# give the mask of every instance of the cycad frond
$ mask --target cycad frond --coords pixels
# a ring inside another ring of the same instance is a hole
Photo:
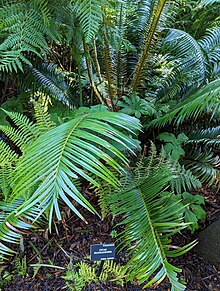
[[[206,30],[206,33],[204,37],[198,41],[198,43],[202,48],[206,55],[207,63],[208,61],[209,65],[212,69],[208,68],[211,73],[215,75],[218,75],[220,71],[219,67],[220,57],[220,27],[214,27]],[[217,66],[217,71],[216,69]]]
[[[55,211],[57,218],[61,220],[61,215],[58,204],[59,199],[63,200],[79,217],[83,218],[71,201],[72,199],[90,211],[95,212],[95,210],[74,185],[74,180],[79,177],[83,177],[94,185],[98,185],[97,181],[90,177],[89,172],[113,185],[117,185],[117,177],[107,168],[106,164],[120,172],[120,164],[127,162],[126,158],[117,148],[119,145],[130,151],[129,147],[133,145],[132,138],[127,136],[140,128],[138,120],[123,114],[107,112],[96,112],[78,116],[72,120],[57,127],[47,132],[41,136],[31,145],[23,156],[18,166],[13,180],[14,190],[12,196],[15,197],[22,195],[27,198],[18,212],[18,215],[24,213],[39,202],[42,209],[42,213],[49,208],[49,223],[51,228],[53,213]],[[38,186],[29,198],[26,195],[30,188]],[[116,146],[111,145],[114,142]]]
[[[150,21],[150,25],[146,27],[143,38],[142,43],[142,47],[140,55],[137,63],[134,69],[133,77],[131,87],[131,91],[137,91],[140,85],[141,79],[142,81],[142,76],[147,57],[155,36],[162,12],[166,3],[166,0],[163,0],[159,1],[151,1],[155,4],[153,8],[151,8],[151,16],[149,20]]]
[[[29,229],[35,227],[32,223],[39,211],[39,208],[36,206],[31,209],[28,214],[18,217],[17,217],[15,213],[17,209],[21,206],[24,201],[25,200],[21,198],[16,200],[10,204],[7,202],[0,202],[0,207],[1,211],[0,216],[0,240],[9,243],[14,243],[19,244],[21,238],[23,234],[26,234]],[[0,258],[5,258],[9,255],[13,255],[15,252],[2,243],[0,243]]]
[[[188,139],[185,143],[188,144],[194,144],[207,145],[214,147],[220,148],[220,126],[216,126],[218,127],[204,129],[191,132]]]
[[[190,169],[195,176],[203,183],[207,184],[208,185],[212,185],[217,178],[218,174],[218,169],[220,165],[220,158],[209,149],[205,149],[199,146],[192,148],[190,145],[188,150],[186,149],[187,154],[185,158],[182,161],[186,168],[186,169]]]
[[[196,40],[186,32],[176,29],[169,29],[169,30],[164,40],[161,50],[166,54],[165,59],[170,62],[169,66],[171,66],[170,72],[165,78],[161,78],[158,93],[159,98],[163,100],[169,99],[168,100],[176,98],[180,99],[179,96],[180,94],[183,100],[182,96],[189,95],[189,93],[200,85],[205,81],[208,70],[206,66],[206,59],[204,55],[203,51]]]
[[[128,247],[131,258],[127,263],[128,273],[128,279],[131,280],[135,278],[141,283],[151,279],[145,286],[156,285],[160,283],[166,276],[170,281],[174,290],[185,290],[184,285],[178,281],[177,274],[181,270],[173,266],[167,262],[167,257],[177,256],[182,254],[192,247],[193,243],[173,251],[169,249],[170,241],[170,237],[177,232],[186,227],[182,217],[182,206],[180,206],[179,201],[173,202],[171,195],[164,192],[169,182],[168,168],[161,165],[159,169],[158,166],[155,172],[153,167],[146,176],[137,177],[131,172],[126,173],[129,177],[118,191],[111,193],[105,193],[108,196],[109,206],[114,215],[124,215],[124,218],[120,224],[124,226],[123,230],[119,235],[121,249],[122,248]]]
[[[220,80],[218,79],[211,82],[196,92],[192,94],[183,101],[178,103],[178,104],[162,117],[157,118],[150,123],[150,126],[164,126],[165,124],[173,122],[175,124],[179,125],[189,118],[196,120],[200,116],[202,112],[210,112],[218,107],[220,94],[219,89],[220,84]]]
[[[28,69],[29,73],[26,79],[26,85],[29,87],[33,87],[37,92],[36,88],[39,88],[39,90],[48,95],[53,96],[53,98],[57,98],[60,101],[65,104],[70,105],[71,101],[70,102],[71,99],[68,93],[69,87],[65,79],[65,74],[62,70],[58,69],[57,65],[53,64],[46,63],[42,63],[39,67],[40,68],[29,67]]]

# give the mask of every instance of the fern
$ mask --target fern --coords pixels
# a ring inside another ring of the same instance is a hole
[[[96,0],[89,0],[91,1],[83,0],[77,0],[76,3],[76,12],[81,24],[85,39],[86,44],[87,43],[91,43],[92,39],[94,38],[98,31],[103,18],[103,12],[102,8],[109,3],[106,2],[108,1],[104,1],[100,2]]]
[[[17,129],[13,128],[15,127],[7,126],[0,126],[0,130],[7,136],[20,148],[23,153],[29,145],[40,135],[37,126],[31,122],[29,120],[27,117],[19,113],[9,112],[3,109],[2,109],[12,120],[16,125]]]
[[[23,63],[31,65],[30,61],[26,53],[32,53],[37,56],[40,57],[49,52],[49,47],[47,42],[47,38],[52,41],[57,39],[56,31],[54,28],[55,34],[49,25],[50,14],[47,6],[47,2],[44,2],[37,0],[26,2],[21,2],[17,3],[11,0],[0,7],[1,25],[0,31],[6,36],[0,47],[0,71],[12,72],[13,70],[17,71],[18,69],[23,70]]]
[[[179,164],[179,162],[174,162],[176,163],[171,163],[171,168],[173,171],[173,175],[170,181],[171,189],[173,191],[175,191],[175,193],[180,194],[184,191],[188,191],[192,189],[197,189],[201,188],[202,185],[199,179],[194,176],[190,167],[187,171],[184,166]]]
[[[49,113],[48,113],[46,108],[39,103],[35,102],[34,103],[34,107],[36,123],[38,128],[41,133],[42,134],[46,132],[55,127],[55,123],[51,121]]]

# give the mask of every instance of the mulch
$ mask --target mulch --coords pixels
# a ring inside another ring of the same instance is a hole
[[[15,290],[48,291],[68,290],[62,277],[64,274],[64,270],[53,268],[41,267],[34,275],[34,269],[29,265],[38,263],[51,264],[62,267],[66,267],[70,261],[70,257],[75,261],[79,261],[89,257],[89,253],[90,245],[96,243],[111,243],[115,240],[109,235],[113,227],[111,217],[102,221],[97,217],[85,211],[83,213],[89,223],[87,224],[74,216],[71,215],[68,209],[63,208],[64,218],[62,222],[56,224],[56,228],[52,234],[49,234],[47,230],[43,229],[38,231],[37,233],[31,234],[25,237],[24,242],[25,250],[21,257],[26,256],[27,268],[27,272],[23,279],[21,275],[16,274],[15,258],[10,258],[4,265],[0,265],[0,275],[2,278],[7,274],[13,274],[13,278],[7,285],[3,286],[0,290],[15,291]],[[187,290],[194,291],[215,291],[220,290],[220,272],[197,254],[194,248],[190,252],[180,257],[170,260],[171,263],[182,269],[181,279],[185,281],[187,286]],[[204,228],[220,217],[220,195],[211,189],[202,189],[199,194],[203,195],[206,200],[205,209],[207,213],[207,217],[205,221],[200,223],[200,227]],[[98,284],[91,284],[83,289],[92,291],[123,290],[134,291],[143,290],[144,287],[129,283],[122,287],[114,285],[110,282],[101,282]],[[185,232],[174,237],[175,244],[182,245],[187,243],[197,238],[197,233],[192,234]],[[171,289],[169,283],[165,281],[159,286],[155,288],[148,288],[144,290],[167,291]],[[116,260],[123,264],[124,257],[124,253],[119,253]]]

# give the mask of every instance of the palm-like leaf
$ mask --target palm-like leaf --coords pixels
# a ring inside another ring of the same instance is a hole
[[[150,125],[157,126],[164,126],[165,124],[173,122],[178,125],[184,121],[190,118],[195,119],[199,117],[202,112],[209,112],[213,110],[218,106],[220,94],[219,88],[220,84],[220,80],[218,79],[211,82],[196,92],[192,94],[183,101],[179,103],[167,113],[162,117],[157,118],[150,123]]]
[[[182,207],[179,203],[179,201],[173,202],[171,195],[164,192],[165,187],[167,186],[169,181],[168,168],[160,165],[160,169],[145,169],[145,175],[140,176],[136,169],[136,174],[128,172],[126,179],[122,181],[121,189],[118,192],[106,193],[104,198],[114,215],[124,215],[124,220],[119,224],[124,226],[124,230],[119,235],[119,239],[122,239],[121,248],[129,247],[129,253],[131,257],[127,264],[129,272],[128,279],[132,279],[137,278],[140,283],[150,280],[145,286],[146,287],[153,284],[157,285],[167,276],[172,285],[172,290],[185,290],[184,285],[178,281],[177,274],[181,270],[173,266],[167,261],[167,257],[177,256],[182,254],[192,247],[193,243],[181,248],[178,248],[174,251],[170,250],[168,246],[171,242],[170,237],[175,233],[186,227],[182,217]]]
[[[18,211],[18,215],[24,213],[39,202],[41,208],[39,215],[49,208],[49,224],[51,225],[54,210],[57,218],[61,220],[61,215],[58,204],[59,200],[63,200],[73,211],[83,219],[82,215],[78,211],[69,199],[73,199],[79,204],[95,213],[94,209],[77,189],[74,185],[74,180],[80,176],[91,182],[94,186],[99,184],[88,174],[91,173],[97,176],[111,184],[116,185],[118,181],[113,173],[106,167],[105,163],[119,171],[120,163],[126,163],[126,158],[112,143],[113,140],[116,145],[122,145],[127,151],[132,144],[132,138],[127,136],[140,128],[138,120],[123,114],[107,112],[97,112],[79,116],[72,120],[49,131],[37,139],[28,149],[28,150],[21,160],[14,177],[13,182],[15,186],[12,197],[23,196],[27,198]],[[31,197],[27,197],[27,192],[33,187],[37,187]]]
[[[32,223],[36,217],[39,211],[38,204],[34,207],[27,213],[21,217],[17,217],[15,213],[17,209],[21,206],[24,201],[24,198],[19,198],[9,205],[9,202],[0,202],[0,207],[1,211],[0,216],[0,240],[9,243],[14,243],[18,244],[23,234],[27,233],[29,229],[35,227]],[[5,258],[9,255],[13,255],[15,252],[2,243],[0,243],[0,258]]]

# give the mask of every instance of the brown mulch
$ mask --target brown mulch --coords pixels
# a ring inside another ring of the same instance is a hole
[[[52,235],[43,229],[37,233],[27,236],[24,241],[25,251],[21,256],[26,255],[27,267],[27,274],[25,279],[15,273],[15,260],[12,258],[7,262],[0,266],[0,276],[4,276],[4,274],[14,274],[12,280],[0,290],[15,291],[15,290],[48,291],[68,290],[63,279],[64,271],[60,269],[41,267],[35,275],[34,270],[30,265],[38,263],[51,264],[58,266],[65,267],[70,263],[70,256],[73,261],[79,261],[88,258],[90,245],[96,243],[105,243],[114,242],[114,240],[110,235],[113,226],[110,218],[106,219],[102,221],[97,217],[85,211],[84,215],[89,223],[87,225],[79,219],[74,216],[70,216],[68,209],[63,208],[66,214],[65,221],[56,225],[56,229]],[[220,290],[220,272],[197,254],[195,248],[185,255],[171,260],[171,263],[182,269],[181,279],[187,283],[187,290],[192,291],[202,290],[200,291],[215,291]],[[207,219],[199,225],[204,228],[211,223],[220,217],[220,195],[210,190],[204,189],[199,193],[204,196],[206,200],[205,210],[207,211]],[[114,285],[109,282],[100,282],[100,284],[91,284],[83,289],[92,291],[123,290],[134,291],[143,290],[143,287],[132,284],[128,284],[123,287]],[[177,235],[174,239],[175,243],[181,245],[196,239],[197,234],[191,235],[189,232]],[[169,291],[171,286],[166,282],[164,282],[156,288],[148,288],[144,290]],[[117,255],[116,261],[123,262],[125,254],[121,253]]]

